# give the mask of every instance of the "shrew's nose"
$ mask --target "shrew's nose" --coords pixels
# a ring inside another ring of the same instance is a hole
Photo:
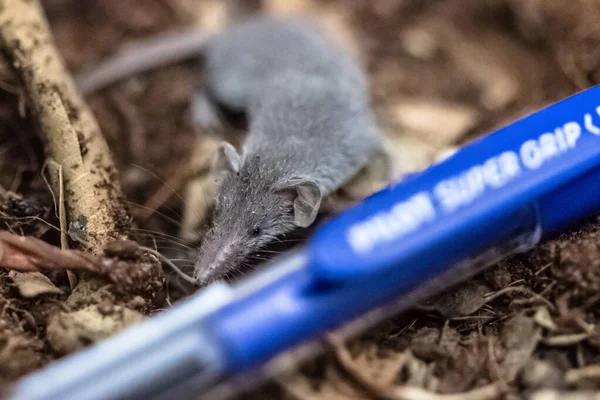
[[[196,278],[203,287],[213,281],[216,276],[220,275],[220,270],[224,269],[226,265],[229,261],[233,250],[231,242],[221,247],[214,255],[208,254],[202,255],[202,260],[198,263],[194,274]]]

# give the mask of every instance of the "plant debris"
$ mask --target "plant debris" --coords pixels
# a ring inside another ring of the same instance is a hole
[[[61,294],[64,292],[55,286],[49,278],[38,272],[32,272],[22,273],[14,271],[10,271],[8,277],[12,279],[15,286],[18,290],[21,296],[27,298],[32,298],[46,294]]]

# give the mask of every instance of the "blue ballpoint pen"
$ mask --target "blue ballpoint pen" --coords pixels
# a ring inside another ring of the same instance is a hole
[[[353,321],[361,329],[386,316],[478,272],[483,268],[512,254],[530,249],[541,241],[600,211],[600,86],[596,86],[535,113],[466,146],[449,158],[374,195],[320,227],[304,247],[277,261],[270,267],[233,286],[222,283],[213,284],[179,305],[113,338],[67,358],[23,379],[14,386],[10,398],[24,400],[73,399],[197,398],[231,379],[261,376],[260,368],[280,354],[307,343],[313,343],[325,333]]]

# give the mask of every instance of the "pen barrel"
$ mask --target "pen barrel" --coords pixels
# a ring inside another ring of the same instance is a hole
[[[308,267],[284,277],[268,287],[210,317],[208,324],[227,350],[228,372],[234,373],[257,366],[280,352],[312,339],[374,309],[394,303],[407,306],[415,293],[424,296],[454,283],[511,254],[529,249],[543,239],[600,211],[600,87],[596,87],[540,111],[465,147],[447,160],[373,195],[362,203],[321,227],[308,245]]]
[[[568,228],[573,226],[586,219],[596,215],[600,214],[600,167],[593,169],[574,180],[564,185],[541,198],[538,203],[538,207],[541,218],[540,222],[544,238],[552,237]]]

